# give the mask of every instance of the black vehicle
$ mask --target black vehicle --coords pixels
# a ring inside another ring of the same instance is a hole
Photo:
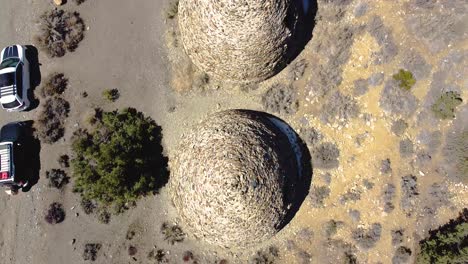
[[[12,122],[2,127],[0,131],[0,186],[8,187],[14,190],[28,186],[28,179],[26,179],[24,170],[26,165],[24,157],[25,153],[25,124],[21,122]]]

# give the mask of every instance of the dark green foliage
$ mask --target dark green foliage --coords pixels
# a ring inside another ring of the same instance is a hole
[[[65,212],[63,208],[62,204],[54,202],[55,203],[50,204],[49,208],[45,216],[45,220],[50,224],[55,224],[63,222],[65,218]]]
[[[68,80],[64,75],[63,73],[52,73],[48,78],[45,84],[42,88],[41,92],[43,97],[58,95],[62,94],[66,89],[68,85]]]
[[[119,93],[118,89],[107,89],[109,90],[105,90],[103,93],[104,98],[112,102],[115,102],[120,96],[120,91]]]
[[[72,161],[73,175],[75,179],[75,191],[81,193],[82,198],[98,202],[100,206],[106,207],[112,205],[118,211],[124,209],[124,205],[136,201],[140,196],[151,192],[155,192],[166,183],[168,174],[167,169],[167,159],[162,155],[161,136],[161,129],[153,120],[132,108],[128,108],[121,111],[102,112],[102,116],[98,117],[92,131],[78,130],[74,136],[72,147],[75,157]]]
[[[49,171],[46,171],[46,178],[49,179],[49,186],[56,187],[54,188],[60,189],[69,182],[69,178],[66,173],[66,172],[60,169],[53,169]]]
[[[405,69],[400,69],[398,73],[393,75],[393,79],[397,81],[399,85],[399,87],[405,90],[409,90],[413,87],[416,82],[416,81],[413,76],[413,74],[409,71],[403,70]]]
[[[164,236],[165,240],[172,245],[176,243],[182,242],[185,239],[186,235],[178,225],[176,224],[163,223],[161,227],[161,231]]]
[[[429,232],[429,237],[419,242],[420,247],[420,251],[417,257],[416,263],[461,263],[468,263],[468,210],[466,207],[460,214],[458,218],[454,220],[450,220],[450,222],[438,228]]]
[[[451,91],[445,93],[440,96],[432,106],[431,108],[433,112],[436,116],[437,117],[441,119],[451,119],[455,117],[455,108],[463,102],[462,98],[458,92]]]
[[[82,199],[80,204],[84,212],[89,215],[90,214],[94,212],[97,207],[97,204],[94,202],[90,200],[86,199]]]

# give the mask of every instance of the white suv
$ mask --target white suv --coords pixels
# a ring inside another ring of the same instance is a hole
[[[26,57],[26,48],[20,45],[13,45],[5,48],[1,51],[0,58],[0,103],[3,109],[10,111],[23,111],[30,107],[30,103],[28,96],[28,91],[30,88],[30,74],[29,63]]]

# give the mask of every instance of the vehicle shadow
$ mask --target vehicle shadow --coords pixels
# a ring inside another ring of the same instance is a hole
[[[31,45],[26,45],[26,57],[29,62],[30,66],[30,88],[28,91],[28,97],[31,103],[29,109],[25,111],[29,111],[34,109],[38,107],[39,103],[39,101],[35,96],[34,90],[40,85],[41,81],[41,75],[40,68],[41,64],[39,63],[38,52],[37,48]]]
[[[29,121],[25,121],[25,129],[24,133],[25,137],[24,144],[24,163],[25,165],[22,171],[25,178],[28,182],[28,185],[21,190],[24,192],[28,192],[31,188],[33,186],[38,183],[39,179],[40,171],[41,167],[40,158],[40,154],[41,146],[40,142],[34,135],[33,121],[31,120]]]

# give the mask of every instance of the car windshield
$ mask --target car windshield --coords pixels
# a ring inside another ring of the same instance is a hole
[[[0,74],[0,88],[2,87],[6,87],[14,85],[15,75],[15,73],[14,72],[10,72],[8,73]]]
[[[3,108],[8,109],[14,108],[19,106],[21,105],[19,101],[18,100],[14,100],[14,101],[9,103],[3,104],[2,103]]]
[[[0,65],[0,70],[8,67],[15,67],[19,61],[19,58],[8,58],[4,60]]]

